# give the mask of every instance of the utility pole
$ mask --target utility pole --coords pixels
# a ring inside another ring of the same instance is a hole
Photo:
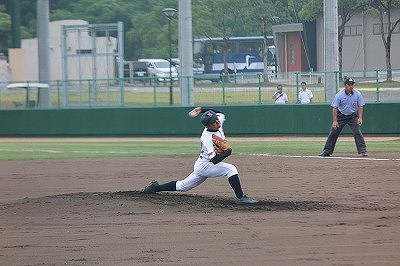
[[[180,79],[181,105],[185,106],[194,105],[193,92],[193,88],[194,84],[193,77],[193,48],[192,25],[191,0],[179,0],[179,46],[180,70],[181,68]]]
[[[325,102],[331,102],[335,96],[338,86],[337,82],[338,82],[337,74],[339,70],[338,59],[338,5],[337,0],[324,0],[324,67],[325,79],[324,83],[325,93]]]
[[[20,0],[9,0],[10,5],[11,3],[12,9],[12,47],[15,48],[21,48],[21,39],[20,20]]]
[[[50,67],[49,52],[50,48],[49,41],[49,0],[37,0],[37,28],[38,48],[38,52],[39,82],[45,83],[49,83],[50,79]],[[39,91],[38,107],[43,108],[50,108],[52,104],[51,101],[51,92],[50,88],[40,88]]]

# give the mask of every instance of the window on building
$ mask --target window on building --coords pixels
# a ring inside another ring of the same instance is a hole
[[[350,26],[345,26],[344,36],[361,36],[362,34],[362,25],[348,25]]]
[[[373,34],[376,35],[380,34],[381,30],[380,29],[380,24],[373,24]]]
[[[81,49],[79,50],[80,49],[76,50],[76,54],[91,54],[92,53],[92,49]]]
[[[294,48],[294,44],[290,44],[289,47],[289,60],[290,64],[294,64],[295,62]]]
[[[380,23],[376,24],[373,24],[373,34],[376,35],[380,35],[381,33],[381,27]],[[400,33],[400,24],[397,24],[395,29],[393,30],[393,34]],[[388,23],[384,23],[383,28],[384,26],[384,33],[387,34],[388,32]],[[391,23],[391,24],[393,28],[394,23]]]

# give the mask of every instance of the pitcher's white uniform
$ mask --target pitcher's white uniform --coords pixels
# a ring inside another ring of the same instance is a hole
[[[252,204],[257,203],[257,201],[249,197],[243,192],[237,170],[235,166],[231,164],[223,162],[223,160],[232,154],[232,149],[228,148],[216,155],[212,137],[214,134],[225,140],[225,136],[222,127],[225,117],[221,111],[201,107],[197,107],[189,112],[189,117],[195,117],[202,113],[200,120],[205,128],[202,133],[200,140],[201,144],[201,151],[199,156],[194,165],[193,172],[184,179],[179,181],[174,180],[160,185],[157,180],[153,180],[150,184],[143,189],[142,193],[150,194],[165,191],[187,191],[203,183],[206,179],[210,177],[212,178],[222,176],[226,176],[229,184],[236,195],[236,204]]]
[[[221,176],[229,177],[233,175],[238,174],[237,168],[233,165],[225,162],[220,162],[214,165],[210,160],[216,155],[212,139],[212,135],[215,134],[224,139],[225,137],[222,127],[223,123],[225,120],[225,115],[219,112],[217,115],[220,122],[221,122],[221,126],[218,131],[214,132],[210,132],[205,127],[200,138],[201,144],[201,151],[200,155],[196,161],[194,165],[194,169],[192,173],[183,180],[177,181],[176,186],[176,190],[181,191],[187,191],[199,185],[203,182],[208,178],[213,178]]]

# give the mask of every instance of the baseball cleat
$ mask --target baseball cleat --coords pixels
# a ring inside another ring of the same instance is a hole
[[[152,181],[151,181],[149,185],[145,187],[142,191],[142,193],[151,194],[156,193],[155,187],[159,185],[158,181],[154,180]]]
[[[243,195],[243,197],[242,198],[238,198],[236,201],[237,204],[253,204],[258,202],[258,201],[248,197],[247,195]]]
[[[319,156],[324,157],[328,157],[331,155],[329,153],[323,152],[320,154],[319,155]]]
[[[361,156],[366,157],[369,155],[365,152],[362,153],[360,153]]]

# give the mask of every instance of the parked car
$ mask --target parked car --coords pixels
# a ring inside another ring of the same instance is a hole
[[[164,82],[169,81],[170,77],[170,65],[169,61],[162,59],[140,59],[137,61],[142,62],[146,62],[147,69],[149,78],[150,77],[156,77],[158,82],[159,81]],[[178,79],[178,72],[175,66],[171,65],[171,76],[173,81],[177,81]]]
[[[148,71],[147,66],[145,62],[135,61],[133,63],[133,76],[136,77],[147,77],[148,75]]]
[[[148,74],[146,62],[132,61],[126,61],[126,62],[124,65],[124,77],[127,78],[138,78],[136,77],[142,78],[143,76],[143,78],[148,76]]]

